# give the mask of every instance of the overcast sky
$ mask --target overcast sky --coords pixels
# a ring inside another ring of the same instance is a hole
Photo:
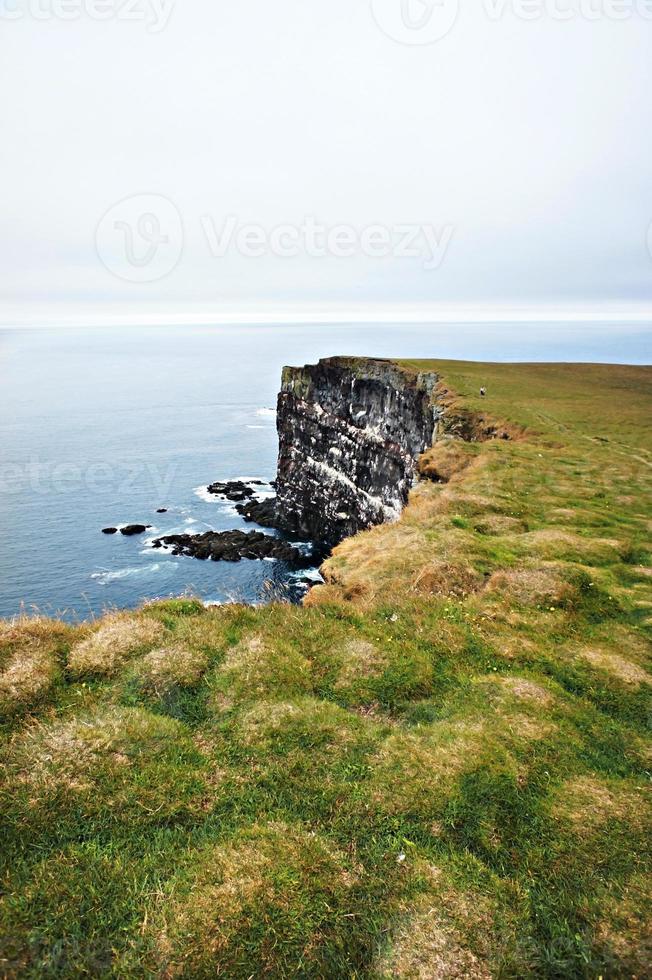
[[[0,0],[0,176],[0,323],[251,316],[263,318],[490,315],[494,312],[645,317],[652,306],[652,0],[465,0],[426,5],[420,0],[7,0]]]

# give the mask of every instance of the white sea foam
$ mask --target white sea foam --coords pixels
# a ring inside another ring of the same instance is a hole
[[[309,542],[301,540],[302,541],[290,541],[291,546],[295,548],[303,554],[303,555],[307,556],[311,555],[312,551],[312,544]]]
[[[112,582],[135,577],[149,577],[160,573],[167,574],[172,574],[178,567],[177,563],[173,562],[157,562],[142,566],[128,567],[111,571],[105,570],[92,573],[90,577],[102,585],[106,585]]]
[[[290,577],[297,579],[307,579],[321,585],[324,581],[323,577],[317,568],[311,569],[304,569],[293,572],[290,573]]]
[[[205,502],[210,503],[216,503],[220,501],[217,496],[209,492],[207,486],[200,486],[193,489],[193,493],[198,497]]]

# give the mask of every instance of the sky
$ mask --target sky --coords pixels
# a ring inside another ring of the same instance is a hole
[[[652,0],[223,0],[0,0],[0,269],[0,326],[48,323],[387,320],[542,318],[652,321]]]

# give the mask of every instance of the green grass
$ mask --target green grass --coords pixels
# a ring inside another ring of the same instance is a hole
[[[1,792],[3,856],[0,908],[0,976],[15,977],[579,977],[641,977],[649,970],[649,866],[650,580],[649,557],[652,370],[592,365],[486,365],[451,362],[411,362],[404,367],[440,370],[448,390],[447,425],[507,428],[516,438],[450,445],[446,440],[423,470],[447,482],[421,481],[398,525],[380,527],[343,543],[326,565],[328,585],[313,591],[307,606],[205,608],[194,600],[172,600],[79,627],[28,619],[0,626]]]

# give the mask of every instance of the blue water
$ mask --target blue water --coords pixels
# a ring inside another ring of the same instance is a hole
[[[273,409],[283,364],[301,364],[336,353],[504,360],[582,360],[642,363],[649,360],[649,326],[543,324],[395,326],[204,327],[80,329],[0,329],[0,616],[10,616],[25,608],[75,620],[112,607],[135,607],[145,599],[190,593],[212,602],[238,601],[261,602],[293,585],[292,572],[280,562],[213,563],[162,553],[148,547],[152,535],[243,527],[243,522],[228,503],[201,498],[201,488],[214,481],[239,477],[273,479],[277,448]],[[103,536],[101,527],[127,523],[154,525],[144,537]],[[167,514],[156,514],[157,507],[169,507]]]

